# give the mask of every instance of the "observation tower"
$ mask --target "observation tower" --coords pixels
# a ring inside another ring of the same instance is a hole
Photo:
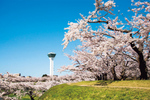
[[[48,56],[50,60],[50,76],[53,76],[54,72],[53,74],[54,62],[54,57],[57,55],[55,53],[51,52],[47,54],[49,55]]]

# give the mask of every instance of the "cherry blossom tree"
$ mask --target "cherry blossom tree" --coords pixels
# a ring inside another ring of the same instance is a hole
[[[82,57],[81,57],[77,59],[74,56],[73,60],[79,63],[82,62],[80,66],[84,67],[88,65],[92,69],[96,69],[96,67],[100,67],[99,70],[103,68],[102,64],[98,66],[96,65],[98,60],[102,60],[100,62],[105,58],[109,58],[109,64],[105,64],[105,69],[109,69],[106,67],[110,67],[112,68],[113,76],[116,77],[115,74],[116,73],[114,67],[120,65],[120,64],[124,65],[123,61],[124,62],[129,62],[130,66],[137,65],[140,71],[140,78],[143,79],[148,79],[148,68],[147,63],[149,63],[150,61],[150,3],[146,1],[142,2],[140,0],[136,2],[132,0],[132,4],[133,6],[129,11],[133,12],[134,15],[130,18],[124,17],[125,21],[120,20],[118,15],[116,16],[113,12],[113,8],[116,7],[116,3],[112,0],[107,0],[109,1],[105,2],[102,0],[95,0],[95,9],[93,12],[89,12],[89,16],[85,16],[81,14],[82,19],[79,20],[75,23],[72,22],[68,23],[69,27],[64,29],[68,30],[65,34],[65,36],[63,40],[64,49],[67,47],[68,43],[76,40],[80,40],[82,44],[80,48],[82,52],[85,51],[87,56],[88,55],[90,56],[86,58]],[[74,70],[75,69],[79,71],[80,71],[81,68],[74,68],[74,65],[70,66],[67,66],[66,69],[70,69]],[[123,57],[121,61],[119,61],[118,57]],[[66,67],[62,67],[63,70]],[[112,18],[115,17],[114,19]],[[121,56],[118,55],[123,55]]]

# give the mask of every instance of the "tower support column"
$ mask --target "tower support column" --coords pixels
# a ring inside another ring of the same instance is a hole
[[[54,69],[53,71],[54,65],[54,58],[56,55],[57,54],[50,52],[52,53],[48,53],[48,56],[50,60],[50,76],[53,76],[54,74]]]
[[[53,76],[54,72],[53,74],[54,62],[54,60],[53,62],[54,58],[49,58],[50,60],[50,76]]]

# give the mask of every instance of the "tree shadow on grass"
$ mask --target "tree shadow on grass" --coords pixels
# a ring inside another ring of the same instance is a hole
[[[112,83],[113,82],[115,81],[109,80],[105,81],[107,80],[100,80],[95,84],[93,85],[98,86],[107,86],[107,85]]]

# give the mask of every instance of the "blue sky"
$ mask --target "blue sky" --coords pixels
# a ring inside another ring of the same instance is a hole
[[[95,9],[94,4],[95,0],[0,0],[0,73],[4,73],[8,72],[13,73],[20,73],[24,76],[29,76],[39,77],[45,74],[49,74],[49,60],[47,54],[50,52],[55,52],[56,54],[54,61],[55,66],[54,71],[55,75],[63,75],[67,73],[60,73],[56,71],[63,65],[68,65],[72,62],[63,54],[66,53],[71,54],[72,51],[78,43],[77,42],[69,44],[68,48],[63,51],[62,40],[64,36],[65,29],[68,25],[68,21],[73,22],[77,19],[81,18],[79,14],[80,13],[87,16],[89,11],[93,11]],[[118,6],[122,13],[127,10],[123,8],[130,6],[130,0],[116,0]]]

